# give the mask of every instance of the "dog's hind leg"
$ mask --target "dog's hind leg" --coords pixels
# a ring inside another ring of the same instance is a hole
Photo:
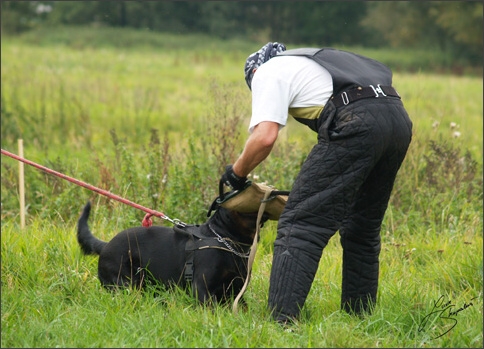
[[[129,288],[140,289],[144,287],[149,278],[146,274],[146,270],[141,265],[138,257],[135,252],[132,256],[130,248],[119,253],[119,247],[115,243],[120,241],[114,240],[105,248],[100,256],[98,263],[98,277],[102,285],[109,289],[122,289]]]
[[[81,249],[84,254],[95,254],[99,255],[104,247],[107,243],[95,237],[90,230],[88,224],[88,220],[91,208],[90,202],[87,202],[80,217],[78,221],[77,238],[78,242],[80,245]]]

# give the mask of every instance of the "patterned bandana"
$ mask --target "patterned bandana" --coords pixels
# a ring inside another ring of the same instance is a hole
[[[245,80],[250,90],[251,88],[251,82],[254,74],[254,70],[264,63],[278,54],[286,50],[286,48],[284,44],[276,42],[269,42],[260,49],[260,50],[252,54],[248,57],[244,68],[245,74]]]

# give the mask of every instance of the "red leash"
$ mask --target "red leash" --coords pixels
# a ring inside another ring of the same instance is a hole
[[[108,191],[101,189],[89,184],[73,178],[38,164],[9,152],[1,149],[1,153],[8,156],[12,158],[23,162],[29,165],[33,166],[46,172],[62,178],[80,186],[84,187],[90,190],[136,208],[148,213],[143,217],[142,226],[148,227],[152,225],[151,216],[155,216],[165,220],[167,220],[174,224],[185,224],[177,220],[173,220],[164,214],[160,212],[150,209],[123,198]]]

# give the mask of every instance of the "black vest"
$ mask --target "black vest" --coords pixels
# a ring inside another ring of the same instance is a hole
[[[379,83],[383,86],[391,86],[392,82],[392,72],[387,66],[375,60],[356,54],[331,48],[299,48],[281,52],[275,57],[288,55],[293,56],[305,56],[313,60],[329,71],[333,81],[333,96],[341,92],[358,86],[365,87],[371,85],[377,86]]]

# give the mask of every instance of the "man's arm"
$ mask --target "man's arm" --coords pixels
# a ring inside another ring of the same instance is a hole
[[[233,165],[233,172],[240,177],[245,177],[264,160],[265,160],[270,153],[277,139],[279,130],[279,124],[275,122],[265,121],[255,126],[245,145],[242,153]]]

